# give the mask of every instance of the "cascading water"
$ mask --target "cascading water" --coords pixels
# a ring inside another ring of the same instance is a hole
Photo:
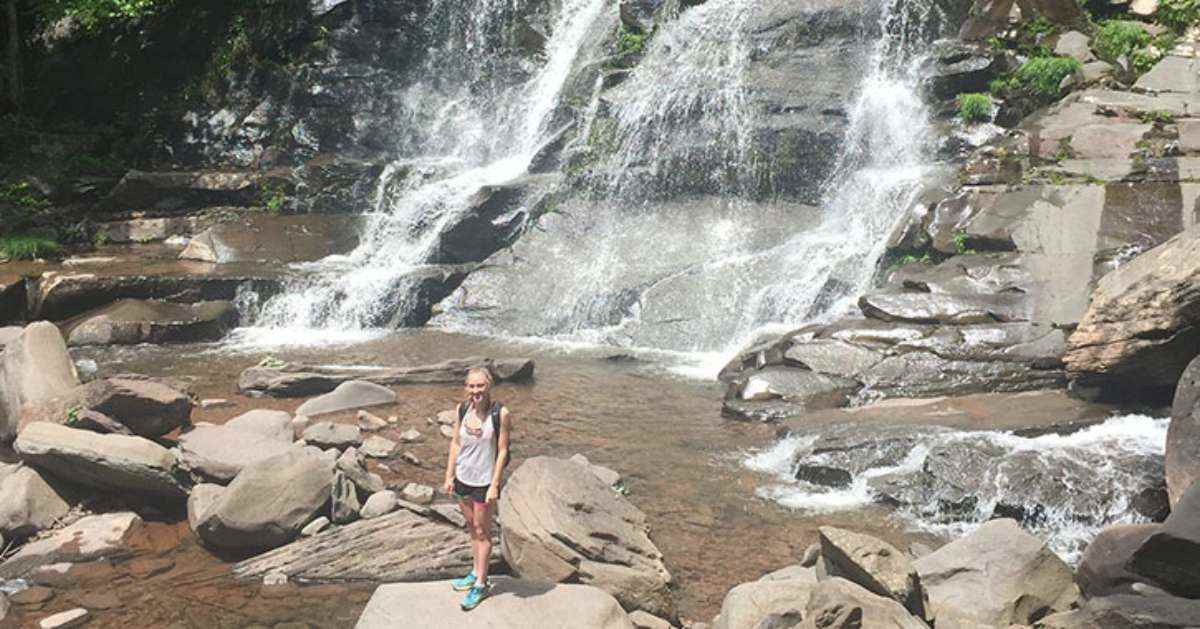
[[[524,236],[517,254],[524,264],[507,275],[483,273],[472,278],[438,323],[454,330],[512,337],[536,337],[682,352],[711,359],[714,367],[766,328],[790,328],[828,313],[867,285],[890,230],[910,207],[930,166],[933,138],[916,76],[924,40],[913,35],[934,11],[931,3],[899,3],[859,10],[880,17],[849,25],[824,17],[819,20],[802,4],[757,3],[746,0],[709,0],[661,26],[640,62],[625,82],[602,95],[607,115],[596,116],[587,132],[590,173],[562,209],[567,218],[544,221],[544,233]],[[797,76],[781,76],[775,65],[790,63],[787,54],[761,61],[796,37],[789,30],[769,39],[762,33],[777,29],[783,14],[807,29],[806,19],[837,31],[827,57],[814,60]],[[797,202],[804,194],[794,182],[827,172],[816,208]],[[820,114],[847,105],[845,122]],[[788,164],[786,156],[805,155],[802,165]],[[823,89],[827,98],[805,100]],[[838,147],[827,155],[822,141]]]
[[[352,253],[301,266],[305,276],[260,306],[253,327],[241,330],[243,340],[290,343],[361,336],[402,318],[408,295],[408,276],[429,260],[441,231],[470,206],[470,199],[486,186],[504,183],[524,174],[548,133],[547,128],[584,36],[603,9],[605,0],[565,0],[544,51],[545,63],[526,81],[509,80],[520,70],[496,67],[504,61],[494,51],[513,17],[533,10],[522,0],[492,0],[466,4],[452,0],[436,0],[426,21],[429,38],[439,43],[427,52],[423,78],[400,95],[410,115],[400,124],[421,132],[399,152],[414,155],[390,164],[380,179],[375,209],[369,213],[359,246]]]
[[[874,502],[895,505],[897,516],[911,528],[959,537],[992,517],[1018,517],[1065,559],[1073,561],[1102,528],[1110,524],[1142,522],[1165,506],[1162,484],[1163,453],[1168,420],[1135,415],[1117,416],[1072,434],[1024,438],[1010,433],[983,431],[968,432],[924,427],[863,429],[852,451],[837,447],[838,433],[794,434],[762,452],[744,458],[744,467],[772,475],[774,481],[758,490],[758,496],[801,511],[822,512],[857,509]]]

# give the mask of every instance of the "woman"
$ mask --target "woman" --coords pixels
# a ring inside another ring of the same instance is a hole
[[[471,369],[467,375],[465,385],[467,400],[458,406],[458,415],[449,449],[444,485],[444,491],[457,497],[472,540],[473,570],[463,577],[452,581],[454,590],[467,592],[461,604],[463,610],[473,610],[488,594],[488,561],[492,547],[490,532],[492,517],[499,492],[500,476],[508,458],[510,418],[508,409],[491,399],[492,377],[487,369]]]

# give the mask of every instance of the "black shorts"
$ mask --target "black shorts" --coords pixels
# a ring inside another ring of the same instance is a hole
[[[488,490],[491,485],[477,486],[468,485],[455,478],[454,483],[454,494],[461,499],[470,499],[474,502],[479,503],[485,503]]]

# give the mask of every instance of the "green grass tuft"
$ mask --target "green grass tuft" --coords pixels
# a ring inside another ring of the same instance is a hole
[[[1036,57],[1028,60],[1015,71],[1013,78],[1015,84],[1027,88],[1038,95],[1050,97],[1058,95],[1060,91],[1059,86],[1063,79],[1078,70],[1081,66],[1076,59],[1068,57]]]
[[[0,258],[16,260],[21,259],[34,259],[55,253],[59,250],[59,244],[53,239],[38,235],[19,234],[0,235]]]
[[[965,122],[981,122],[991,120],[992,100],[989,94],[983,93],[964,93],[958,95],[957,99],[958,109],[957,114],[960,119]]]
[[[1155,16],[1156,21],[1160,24],[1180,33],[1184,32],[1188,27],[1200,21],[1200,0],[1160,0]]]
[[[1114,61],[1122,55],[1129,55],[1135,50],[1141,48],[1150,43],[1151,37],[1137,23],[1126,21],[1112,20],[1104,23],[1099,27],[1093,42],[1093,47],[1099,57],[1107,61]]]

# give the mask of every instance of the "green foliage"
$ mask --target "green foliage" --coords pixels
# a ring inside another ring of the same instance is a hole
[[[37,4],[41,14],[46,20],[56,20],[63,17],[74,17],[87,29],[94,29],[114,20],[135,19],[155,13],[171,4],[173,0],[40,0]]]
[[[1184,31],[1190,26],[1200,21],[1200,0],[1160,0],[1155,16],[1158,23],[1180,33]]]
[[[267,183],[263,185],[260,197],[261,203],[271,212],[276,214],[282,211],[287,199],[286,192],[282,185],[274,185]]]
[[[960,119],[965,122],[976,122],[987,121],[991,119],[992,101],[990,95],[983,93],[964,93],[958,95],[957,100],[958,109],[957,114]]]
[[[1139,117],[1143,123],[1153,123],[1157,122],[1165,124],[1169,124],[1174,122],[1174,117],[1171,112],[1164,110],[1153,110],[1142,112]]]
[[[13,260],[26,259],[35,259],[56,253],[59,249],[58,243],[51,238],[42,235],[30,234],[10,234],[0,236],[0,258]]]
[[[1026,34],[1034,36],[1050,34],[1056,31],[1056,26],[1044,16],[1040,15],[1034,19],[1025,23],[1022,27]]]
[[[619,26],[617,33],[617,55],[623,57],[640,54],[644,49],[646,38],[645,34],[626,27],[623,21]]]
[[[967,244],[968,235],[964,230],[958,230],[952,236],[952,243],[954,244],[956,253],[959,255],[972,254],[977,252],[973,249],[968,247]]]
[[[50,205],[49,201],[35,194],[28,182],[18,181],[0,187],[0,233],[11,233],[28,230],[33,226],[36,220]]]
[[[1081,66],[1076,59],[1068,57],[1035,57],[1028,60],[1015,71],[1009,85],[1009,89],[1024,88],[1037,95],[1045,97],[1052,97],[1058,95],[1060,91],[1059,86],[1063,79],[1078,70]]]
[[[1099,57],[1107,61],[1114,61],[1122,55],[1129,55],[1135,50],[1143,47],[1150,43],[1150,35],[1138,24],[1130,21],[1112,20],[1100,24],[1093,42],[1093,47]]]

